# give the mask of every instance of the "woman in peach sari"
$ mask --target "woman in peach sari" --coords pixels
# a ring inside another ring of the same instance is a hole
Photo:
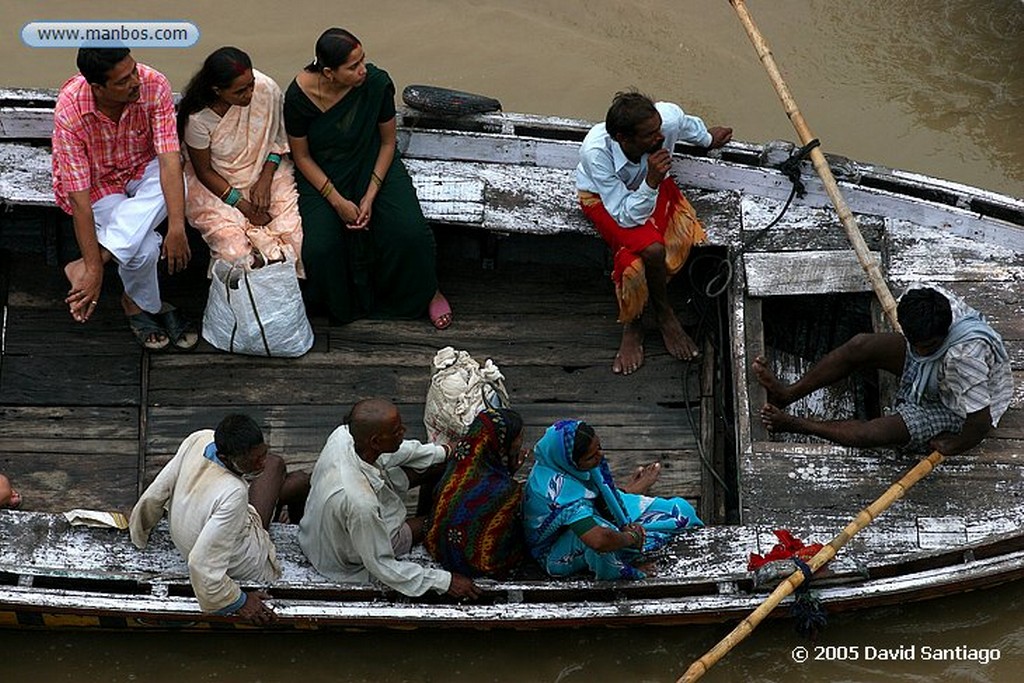
[[[209,56],[184,91],[178,114],[178,129],[188,154],[185,170],[187,192],[186,217],[201,233],[209,246],[213,257],[255,269],[269,262],[287,259],[295,263],[298,276],[303,277],[301,258],[302,229],[293,166],[287,155],[289,149],[282,118],[283,102],[282,92],[273,80],[253,68],[249,56],[237,48],[221,47]]]

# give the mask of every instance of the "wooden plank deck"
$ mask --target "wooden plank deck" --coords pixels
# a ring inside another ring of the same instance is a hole
[[[667,466],[655,493],[683,494],[697,502],[708,521],[741,516],[764,553],[772,543],[770,528],[838,528],[908,468],[913,459],[851,451],[805,440],[769,441],[755,414],[761,403],[746,367],[718,368],[688,366],[670,359],[652,334],[646,367],[634,377],[616,378],[608,370],[619,337],[605,251],[578,216],[570,178],[579,139],[531,134],[529,116],[479,117],[480,135],[406,130],[401,141],[428,214],[438,221],[493,231],[482,240],[439,240],[442,285],[453,302],[457,323],[441,334],[422,322],[365,321],[339,328],[315,318],[316,346],[297,361],[234,358],[203,346],[192,354],[143,354],[129,337],[119,310],[112,271],[95,320],[82,327],[71,322],[61,301],[66,285],[57,266],[74,242],[70,229],[41,207],[50,205],[45,149],[0,143],[0,189],[16,187],[19,197],[0,196],[13,209],[0,217],[0,247],[20,251],[27,237],[40,245],[0,262],[0,295],[6,302],[0,363],[0,469],[13,475],[33,509],[55,511],[77,506],[127,509],[186,434],[235,410],[247,410],[267,424],[270,445],[296,467],[308,467],[352,401],[373,394],[397,401],[413,436],[423,436],[420,418],[432,354],[445,344],[494,358],[505,373],[514,404],[524,414],[531,439],[557,417],[583,416],[599,427],[615,472],[624,476],[635,464],[659,457]],[[1006,338],[1018,384],[1015,399],[998,432],[973,453],[950,460],[899,505],[909,514],[880,519],[849,547],[859,560],[872,561],[889,552],[940,547],[1021,526],[1024,520],[1016,502],[1024,440],[1024,319],[1018,283],[1024,278],[1023,202],[908,174],[858,165],[846,178],[845,193],[895,290],[918,278],[943,282],[984,312]],[[761,149],[734,143],[717,159],[678,157],[673,168],[706,224],[712,243],[744,252],[734,272],[738,288],[764,297],[734,302],[731,348],[722,354],[743,363],[760,351],[772,305],[800,305],[800,297],[843,289],[853,301],[867,301],[862,276],[846,262],[846,239],[815,178],[805,177],[809,195],[763,236],[758,231],[775,216],[790,188],[773,168],[751,169]],[[707,438],[715,428],[733,430],[725,408],[734,391],[741,485],[727,505],[699,461],[698,442],[724,471],[735,456]],[[167,298],[197,317],[206,298],[201,258],[186,276],[167,280]],[[1000,495],[1013,503],[1002,517],[981,519],[983,509],[1000,509]],[[491,133],[525,125],[521,138],[497,140]],[[458,190],[434,197],[429,190],[441,177]],[[455,167],[444,154],[453,144],[464,162]],[[832,395],[824,403],[829,410],[852,404]],[[498,251],[498,270],[480,270]],[[706,430],[698,441],[689,419]],[[922,240],[920,225],[937,228]]]
[[[192,353],[143,353],[131,338],[119,308],[116,273],[108,271],[101,303],[93,320],[84,326],[72,322],[62,301],[66,286],[60,269],[45,265],[40,254],[9,254],[3,262],[6,315],[0,359],[0,466],[25,494],[25,509],[55,512],[78,507],[127,510],[184,437],[195,429],[213,426],[227,412],[247,411],[266,426],[269,444],[294,468],[311,468],[325,440],[355,400],[380,395],[399,404],[411,437],[423,438],[422,411],[433,353],[447,345],[469,350],[477,359],[492,357],[505,374],[513,405],[523,413],[529,439],[538,439],[546,425],[562,417],[582,417],[596,425],[615,473],[624,477],[640,463],[660,459],[665,467],[654,493],[684,495],[699,505],[705,485],[690,423],[701,425],[701,370],[672,359],[651,331],[645,368],[631,377],[616,377],[609,370],[620,332],[612,288],[597,240],[576,235],[580,267],[556,268],[507,259],[494,270],[482,270],[479,260],[451,256],[466,247],[456,239],[441,240],[441,282],[454,307],[455,323],[448,331],[435,331],[427,321],[365,321],[334,327],[321,317],[312,319],[317,338],[313,351],[297,360],[248,358],[221,353],[204,343]],[[201,317],[206,287],[202,257],[184,275],[166,279],[165,296],[192,316]],[[559,243],[550,237],[514,237],[500,245],[504,255],[539,253]]]

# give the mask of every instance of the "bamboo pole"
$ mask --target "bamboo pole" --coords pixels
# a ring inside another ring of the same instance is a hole
[[[839,550],[855,535],[866,527],[897,500],[903,497],[908,490],[937,467],[945,457],[935,450],[931,455],[923,459],[880,497],[862,511],[838,534],[806,563],[813,573],[833,558]],[[748,616],[731,632],[709,651],[691,665],[677,683],[690,683],[697,680],[726,654],[750,634],[769,613],[786,597],[795,591],[805,580],[803,572],[798,570],[793,573],[775,589],[765,601]]]
[[[822,181],[826,192],[832,202],[859,261],[863,268],[889,322],[895,331],[901,331],[896,314],[896,303],[877,265],[872,259],[859,227],[841,193],[825,157],[819,147],[810,151],[812,164]],[[802,145],[809,143],[814,137],[799,110],[775,62],[770,48],[754,22],[746,7],[744,0],[729,0],[745,29],[800,139]]]

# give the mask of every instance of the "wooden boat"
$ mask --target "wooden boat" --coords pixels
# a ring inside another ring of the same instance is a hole
[[[420,322],[364,321],[340,328],[314,317],[315,350],[296,362],[238,358],[205,347],[192,355],[144,354],[133,346],[113,309],[83,329],[65,319],[59,264],[74,246],[67,222],[52,206],[46,140],[53,93],[0,92],[0,240],[5,321],[0,383],[0,465],[24,489],[27,512],[0,511],[0,626],[198,629],[242,626],[232,619],[202,615],[190,591],[186,567],[162,527],[146,552],[134,549],[124,532],[71,526],[59,512],[74,507],[126,510],[186,434],[230,410],[248,410],[270,427],[269,442],[293,466],[308,467],[347,404],[371,394],[395,399],[411,428],[419,422],[431,356],[448,343],[499,363],[532,437],[559,416],[584,416],[599,429],[615,474],[624,476],[653,453],[666,465],[655,492],[685,495],[696,503],[708,527],[685,535],[657,560],[657,576],[641,582],[549,580],[530,567],[510,580],[484,582],[482,600],[460,605],[441,595],[412,600],[372,585],[334,585],[312,570],[299,551],[291,525],[271,528],[286,572],[270,590],[282,629],[453,627],[512,628],[721,622],[741,618],[764,598],[764,584],[746,571],[748,554],[768,552],[780,527],[808,541],[825,542],[917,461],[909,454],[844,448],[808,439],[768,437],[756,416],[765,396],[748,371],[753,355],[765,354],[782,376],[792,376],[855,331],[883,328],[882,317],[819,182],[803,166],[807,196],[795,199],[775,227],[762,231],[790,196],[791,182],[777,169],[793,145],[733,143],[713,153],[677,148],[672,172],[704,220],[710,237],[691,276],[703,291],[720,291],[684,307],[704,346],[702,364],[673,361],[651,338],[645,368],[625,379],[608,372],[618,333],[604,247],[577,210],[572,174],[587,121],[501,113],[450,118],[405,109],[400,115],[400,146],[427,215],[436,227],[442,283],[455,305],[456,326],[440,334]],[[1024,279],[1024,201],[928,177],[830,157],[834,172],[894,292],[917,280],[938,281],[984,312],[1007,342],[1016,381],[1014,400],[1000,426],[979,448],[949,460],[846,546],[810,586],[831,611],[935,598],[1024,578],[1024,464],[1020,456],[1024,439],[1024,309],[1018,284]],[[820,416],[863,414],[886,404],[890,387],[872,377],[799,403],[794,409]],[[191,296],[193,314],[203,308],[203,268],[193,265],[191,278],[173,284],[174,293]]]

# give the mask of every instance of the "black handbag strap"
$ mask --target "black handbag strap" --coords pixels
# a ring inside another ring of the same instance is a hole
[[[272,356],[265,329],[258,310],[253,292],[250,284],[248,272],[243,269],[242,275],[248,295],[249,304],[252,310],[258,326],[266,355],[270,357]],[[237,317],[235,317],[229,342],[229,352],[234,353],[235,339],[238,328],[238,322]],[[225,288],[228,305],[233,310],[231,306],[231,272],[235,269],[234,265],[229,272]]]

